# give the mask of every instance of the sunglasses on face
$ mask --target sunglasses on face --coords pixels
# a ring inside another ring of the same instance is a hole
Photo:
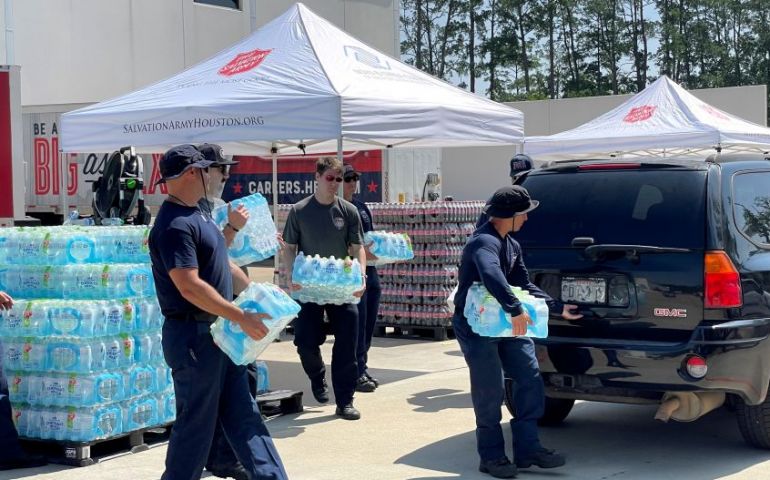
[[[347,183],[354,182],[358,182],[359,178],[359,176],[354,176],[346,178],[343,180]]]
[[[223,175],[225,175],[229,174],[231,165],[212,165],[212,167],[220,170]]]
[[[328,174],[324,176],[324,179],[328,182],[336,181],[338,183],[343,181],[343,179],[342,177],[338,177],[332,174]]]

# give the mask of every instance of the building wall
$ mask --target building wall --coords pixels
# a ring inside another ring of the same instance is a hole
[[[79,105],[97,102],[135,90],[172,75],[205,59],[237,41],[283,12],[293,4],[294,0],[241,0],[241,11],[202,4],[187,0],[0,0],[0,32],[8,32],[0,37],[0,63],[21,65],[22,105],[26,108],[45,105],[47,111],[54,111],[54,105]],[[365,42],[390,55],[397,54],[396,26],[398,0],[305,0],[308,7]]]
[[[502,147],[470,148],[443,148],[441,157],[442,195],[451,195],[457,200],[484,200],[497,188],[509,183],[509,159],[518,151],[516,146]],[[524,112],[526,135],[550,135],[574,128],[616,107],[628,99],[631,95],[624,95],[521,102],[514,102],[507,104]],[[760,125],[767,125],[767,106],[766,85],[690,90],[695,96],[720,109]]]

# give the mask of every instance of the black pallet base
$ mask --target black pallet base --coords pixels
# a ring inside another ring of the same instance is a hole
[[[260,394],[255,397],[263,416],[268,418],[283,415],[302,412],[304,408],[302,398],[304,392],[291,390],[275,390]]]
[[[454,337],[454,333],[451,326],[426,326],[380,323],[376,323],[374,332],[374,336],[379,337],[396,336],[404,338],[425,339],[439,341],[443,341]],[[387,328],[393,328],[393,333],[387,331]]]
[[[105,439],[86,442],[61,441],[21,438],[20,441],[27,451],[46,456],[51,463],[81,467],[93,465],[105,458],[128,453],[138,453],[149,449],[149,445],[168,440],[170,424],[152,427]]]

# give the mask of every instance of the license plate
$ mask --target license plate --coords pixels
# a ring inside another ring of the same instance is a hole
[[[561,298],[563,302],[573,302],[587,304],[602,304],[606,303],[606,279],[602,278],[587,278],[563,277],[561,285]]]

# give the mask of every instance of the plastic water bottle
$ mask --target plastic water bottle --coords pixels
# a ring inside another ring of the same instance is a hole
[[[148,364],[152,360],[153,350],[153,339],[147,332],[142,334],[138,334],[134,336],[135,348],[135,352],[134,361],[138,364]]]
[[[79,232],[68,236],[66,243],[66,262],[73,264],[88,263],[93,263],[97,261],[97,245],[95,239],[83,233]]]
[[[114,402],[125,398],[125,394],[124,383],[121,375],[114,372],[103,372],[95,374],[69,374],[67,377],[68,405],[73,406],[90,406],[98,404]]]
[[[123,407],[124,411],[123,427],[124,431],[131,431],[158,424],[158,406],[157,401],[154,397],[147,396],[126,402]]]
[[[86,373],[104,369],[106,352],[104,343],[99,339],[61,338],[52,338],[47,347],[47,365],[48,369],[60,372],[75,373]]]
[[[269,344],[273,342],[285,327],[299,312],[300,306],[280,289],[272,284],[261,284],[251,283],[236,299],[233,303],[246,311],[269,314],[270,318],[262,321],[268,329],[267,335],[258,341],[253,339],[243,332],[239,325],[227,319],[220,317],[211,325],[211,330],[214,341],[230,358],[236,364],[243,365],[253,362]]]
[[[256,393],[260,394],[268,392],[270,389],[269,373],[267,364],[263,361],[255,361],[256,373]]]
[[[155,393],[157,389],[156,373],[154,368],[136,365],[130,368],[129,381],[130,387],[129,394],[133,396],[145,395],[146,394]]]

